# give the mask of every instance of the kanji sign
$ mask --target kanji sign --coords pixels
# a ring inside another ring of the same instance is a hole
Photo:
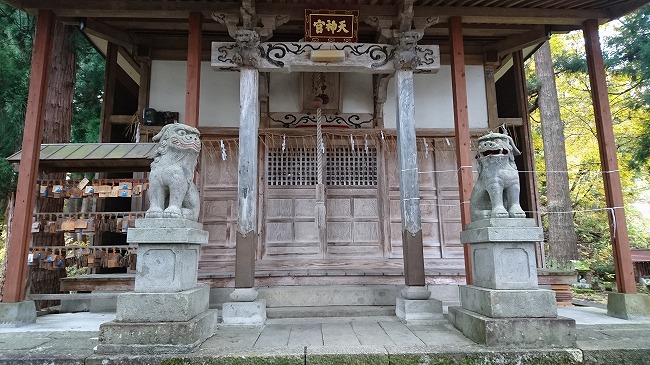
[[[310,42],[357,42],[358,24],[359,10],[317,10],[305,9],[305,41]]]

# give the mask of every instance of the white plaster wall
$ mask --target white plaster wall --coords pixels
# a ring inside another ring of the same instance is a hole
[[[301,73],[277,73],[270,73],[269,88],[269,109],[271,113],[279,112],[294,113],[302,112],[302,107],[300,98],[301,86]]]
[[[450,65],[441,65],[441,69],[435,74],[414,74],[414,81],[415,109],[416,128],[454,128],[453,103]],[[469,128],[487,128],[488,124],[486,93],[483,65],[466,65],[466,77],[468,104]],[[384,127],[391,129],[396,128],[396,96],[394,78],[389,83],[387,100],[384,106]]]
[[[340,80],[342,102],[341,109],[341,113],[373,113],[373,98],[372,75],[368,74],[350,73],[341,73]],[[279,112],[296,113],[302,111],[301,98],[301,73],[270,73],[270,94],[269,107],[271,113]]]
[[[210,66],[210,62],[202,62],[201,69],[201,79],[199,125],[210,127],[237,127],[239,123],[239,72],[214,71]],[[172,111],[179,112],[179,121],[184,122],[187,65],[185,61],[164,61],[157,60],[152,61],[151,72],[150,100],[149,106],[160,111]]]
[[[374,113],[373,98],[373,88],[372,75],[370,74],[352,73],[341,73],[342,106],[341,111],[343,113]]]

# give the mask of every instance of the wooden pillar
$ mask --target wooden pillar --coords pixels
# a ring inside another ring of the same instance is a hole
[[[104,91],[101,121],[100,142],[111,142],[111,132],[112,126],[110,120],[111,115],[114,113],[114,108],[115,92],[118,72],[120,67],[117,62],[118,54],[118,46],[108,41],[106,58]]]
[[[397,133],[400,198],[401,202],[400,206],[402,222],[402,238],[405,280],[405,284],[409,286],[425,286],[425,279],[419,193],[418,174],[417,145],[415,129],[415,114],[413,76],[413,71],[409,69],[399,69],[395,71],[397,102]]]
[[[609,212],[610,232],[613,250],[617,288],[619,293],[636,294],[636,285],[634,278],[624,206],[614,135],[603,61],[598,32],[598,21],[593,18],[584,22],[583,28],[591,90],[601,164],[603,175],[606,202]]]
[[[239,139],[238,182],[238,224],[236,242],[235,288],[250,288],[254,286],[255,268],[255,252],[258,240],[257,217],[257,196],[258,188],[257,184],[258,138],[259,116],[259,71],[254,67],[243,65],[240,69],[240,116]]]
[[[484,67],[486,94],[486,99],[488,115],[488,128],[495,129],[499,126],[498,105],[496,89],[496,82],[495,77],[496,69],[494,65],[490,64],[486,64]]]
[[[459,194],[461,213],[461,219],[463,230],[471,220],[470,211],[470,200],[473,184],[471,147],[470,140],[468,110],[466,78],[465,70],[464,47],[462,35],[462,25],[460,17],[452,17],[448,19],[451,50],[452,91],[453,97],[456,155],[458,174]],[[464,244],[464,253],[466,281],[468,285],[472,284],[471,258],[468,244]]]
[[[515,140],[521,144],[519,148],[522,152],[523,170],[526,172],[520,172],[520,181],[522,181],[522,191],[527,202],[530,211],[540,211],[537,190],[537,177],[535,173],[534,148],[532,142],[532,134],[529,115],[523,52],[521,50],[516,52],[512,53],[514,74],[516,91],[515,90],[518,113],[522,120],[521,134],[523,138],[519,141]],[[533,217],[536,221],[538,225],[541,225],[541,216],[533,213]]]
[[[188,51],[187,60],[186,100],[185,107],[185,124],[197,128],[199,124],[199,110],[200,88],[202,49],[202,14],[199,12],[191,12],[189,19]]]
[[[143,58],[141,64],[139,74],[138,108],[138,114],[141,125],[144,125],[143,116],[143,110],[148,107],[149,102],[150,82],[151,71],[150,70],[150,58]],[[145,207],[146,193],[131,197],[131,211],[142,211],[146,210]],[[142,172],[133,172],[133,180],[144,180],[149,173]],[[138,134],[136,137],[136,142],[140,142],[140,130],[138,130]]]
[[[35,198],[46,97],[52,45],[52,35],[55,16],[50,10],[38,10],[34,47],[32,54],[29,90],[23,136],[21,160],[19,167],[14,216],[12,223],[11,232],[7,253],[7,264],[3,298],[3,302],[8,303],[20,302],[25,299],[28,248],[31,241],[31,224]]]

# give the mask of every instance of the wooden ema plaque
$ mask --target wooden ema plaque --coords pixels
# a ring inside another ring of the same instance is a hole
[[[338,42],[353,43],[357,42],[359,10],[317,10],[305,9],[305,42]]]

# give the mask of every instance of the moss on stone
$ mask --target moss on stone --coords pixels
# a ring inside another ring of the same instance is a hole
[[[459,353],[449,354],[430,353],[418,354],[390,354],[390,365],[494,365],[507,364],[530,365],[576,365],[583,364],[581,351],[575,350],[570,350],[566,351],[560,350],[552,350],[548,351],[512,351]]]
[[[387,354],[307,354],[306,365],[336,365],[340,364],[351,365],[389,365],[389,359]]]

